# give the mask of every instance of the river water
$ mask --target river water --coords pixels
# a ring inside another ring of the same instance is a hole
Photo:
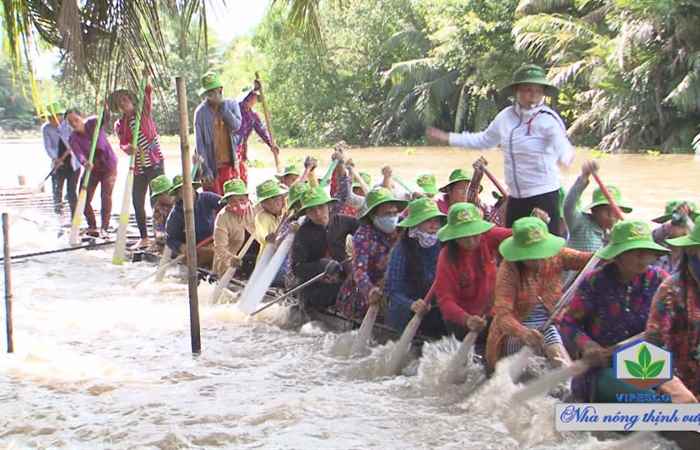
[[[422,359],[412,362],[401,376],[384,376],[383,364],[393,344],[375,348],[366,358],[347,359],[348,336],[325,332],[317,323],[289,330],[284,325],[285,310],[272,308],[255,320],[246,319],[230,305],[206,305],[212,287],[200,285],[203,353],[194,358],[189,351],[187,287],[172,276],[160,284],[148,282],[133,289],[132,284],[153,268],[145,263],[112,266],[110,250],[81,251],[30,259],[13,265],[15,354],[0,353],[0,448],[133,449],[242,448],[300,449],[431,448],[456,449],[611,449],[614,443],[601,441],[587,433],[558,434],[553,427],[553,399],[542,398],[525,405],[509,405],[506,398],[518,388],[501,372],[470,396],[471,384],[447,385],[441,377],[457,344],[448,339],[426,346]],[[667,198],[696,198],[700,188],[700,164],[691,157],[612,156],[603,158],[601,175],[606,182],[619,185],[640,218],[649,218],[660,212]],[[479,153],[436,148],[432,149],[364,149],[351,151],[357,165],[378,175],[381,166],[388,163],[406,181],[429,169],[443,181],[453,167],[468,165]],[[37,143],[0,143],[1,150],[13,163],[0,167],[0,186],[14,185],[18,174],[26,175],[28,184],[40,181],[48,167]],[[22,220],[12,227],[12,252],[21,253],[61,247],[52,231]],[[633,448],[674,448],[656,437],[636,443]],[[495,174],[502,175],[502,158],[497,151],[486,153]],[[175,174],[179,165],[175,151],[167,151],[167,173]],[[253,170],[254,181],[270,176],[271,169]],[[256,148],[251,157],[269,161],[267,152]],[[314,150],[324,167],[329,151]],[[562,175],[567,185],[576,177],[574,171]],[[115,210],[119,209],[122,194],[115,192]],[[298,158],[308,152],[294,150],[286,153]],[[10,213],[32,215],[28,210]],[[586,157],[580,154],[575,167]],[[470,381],[479,372],[471,370]]]

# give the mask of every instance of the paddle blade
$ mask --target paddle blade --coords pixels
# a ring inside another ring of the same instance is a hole
[[[239,309],[249,315],[258,309],[259,305],[268,289],[277,275],[289,252],[294,239],[294,234],[289,232],[275,252],[272,245],[267,245],[264,251],[273,250],[274,254],[265,267],[263,272],[255,280],[254,286],[246,293],[247,297],[242,297],[239,303]]]
[[[125,257],[126,240],[129,217],[130,210],[134,176],[133,171],[133,165],[134,155],[132,154],[123,197],[122,207],[120,215],[118,231],[112,263],[116,265],[120,265],[124,263]]]
[[[582,360],[578,360],[573,364],[553,370],[547,373],[527,384],[520,390],[511,396],[511,402],[518,403],[525,402],[534,398],[545,394],[561,383],[566,381],[571,378],[584,372],[589,368],[588,364]]]
[[[364,353],[369,344],[374,324],[375,324],[379,309],[378,305],[371,305],[368,309],[366,313],[357,335],[353,343],[350,355],[360,355]]]
[[[165,273],[167,268],[172,264],[170,264],[172,257],[172,250],[170,247],[166,246],[160,261],[158,270],[155,274],[155,282],[162,282]]]
[[[79,232],[82,221],[83,212],[85,208],[87,191],[85,189],[81,189],[77,203],[72,221],[71,229],[70,233],[69,242],[71,246],[76,246],[80,244],[80,239]]]
[[[217,284],[211,297],[210,302],[212,304],[219,303],[221,297],[223,293],[224,288],[228,286],[236,271],[236,268],[230,267],[223,275]]]
[[[446,370],[446,374],[445,378],[448,383],[455,384],[459,383],[464,373],[464,369],[468,361],[469,355],[478,337],[478,333],[474,331],[470,331],[464,338],[457,352],[453,356],[448,365]]]
[[[410,350],[410,346],[420,326],[423,316],[415,313],[413,317],[409,322],[405,328],[399,340],[394,347],[389,359],[387,366],[387,375],[394,375],[398,374],[400,370],[405,358]]]

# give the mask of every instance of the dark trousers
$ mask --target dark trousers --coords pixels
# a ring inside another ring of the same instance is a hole
[[[506,227],[511,228],[513,224],[517,219],[531,215],[533,208],[536,207],[544,211],[549,215],[550,219],[548,226],[550,232],[556,235],[561,235],[560,224],[561,220],[559,204],[559,191],[556,190],[551,192],[527,198],[517,198],[509,197],[506,214]]]
[[[133,183],[132,198],[135,214],[137,224],[141,238],[147,238],[147,229],[145,207],[145,201],[147,193],[150,191],[149,184],[156,177],[164,173],[162,165],[157,165],[144,168],[140,174],[135,174]]]
[[[80,169],[76,170],[61,168],[52,174],[52,182],[54,206],[54,210],[58,215],[62,214],[63,208],[63,189],[65,183],[66,189],[66,195],[69,205],[71,213],[71,218],[74,214],[77,201],[77,187],[80,176]]]
[[[91,204],[93,198],[98,185],[100,185],[101,212],[101,226],[104,231],[109,228],[112,205],[112,193],[117,175],[116,171],[109,173],[92,171],[86,193],[86,202],[84,212],[89,228],[96,229],[96,220],[94,211]]]

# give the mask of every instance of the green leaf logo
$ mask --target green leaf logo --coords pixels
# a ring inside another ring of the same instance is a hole
[[[651,358],[651,354],[647,346],[643,344],[640,347],[637,357],[637,362],[629,360],[624,360],[625,366],[628,372],[636,378],[645,379],[652,379],[659,375],[665,366],[665,361],[661,360],[652,362]]]

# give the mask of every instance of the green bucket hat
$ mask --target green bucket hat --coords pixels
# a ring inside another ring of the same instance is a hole
[[[438,190],[441,192],[446,193],[449,187],[453,184],[462,181],[470,182],[473,177],[472,173],[464,169],[456,169],[451,172],[449,178],[448,183],[443,186]]]
[[[386,203],[397,203],[401,208],[405,207],[407,202],[402,200],[396,199],[391,191],[383,187],[378,187],[370,190],[365,199],[365,203],[363,206],[360,218],[363,218],[367,216],[377,207]]]
[[[365,183],[368,187],[371,186],[372,180],[372,179],[371,175],[365,172],[360,172],[360,177]],[[353,189],[357,187],[361,188],[362,186],[358,183],[353,181],[351,189],[352,188]]]
[[[256,188],[257,201],[260,203],[268,199],[279,196],[287,194],[287,190],[282,187],[276,179],[270,179],[258,185]]]
[[[282,173],[274,175],[279,179],[287,175],[295,175],[299,176],[301,174],[300,170],[298,166],[294,164],[285,167]]]
[[[421,188],[425,194],[433,196],[439,192],[437,188],[437,183],[435,175],[431,174],[424,174],[417,177],[416,182],[417,186]]]
[[[289,188],[288,206],[290,209],[294,207],[296,203],[300,201],[305,193],[311,188],[307,181],[302,183],[297,183],[291,186],[290,190]]]
[[[426,197],[422,197],[407,203],[408,216],[396,226],[406,228],[414,227],[428,220],[438,217],[442,218],[447,217],[439,209],[436,203],[431,199]]]
[[[182,175],[175,175],[177,176],[173,177],[172,185],[168,192],[172,195],[176,190],[181,188],[183,185],[184,181]],[[201,187],[201,183],[198,181],[192,181],[193,190],[198,188]]]
[[[493,228],[494,224],[484,220],[478,208],[472,203],[461,202],[454,204],[449,208],[447,218],[447,224],[438,231],[438,239],[443,242],[461,238],[474,236],[482,234]]]
[[[330,196],[322,187],[318,186],[317,187],[308,189],[302,194],[301,201],[301,207],[298,214],[303,214],[308,209],[314,207],[338,201],[335,199],[330,197]]]
[[[679,247],[700,246],[700,216],[695,219],[693,231],[690,234],[676,238],[666,240],[666,243],[675,247]]]
[[[591,213],[592,209],[597,206],[606,205],[610,205],[607,199],[603,193],[600,188],[594,189],[592,196],[592,203],[587,206],[584,210],[587,213]],[[632,208],[624,204],[622,200],[620,191],[616,186],[608,185],[606,187],[609,192],[615,201],[615,202],[623,212],[628,213],[632,212]]]
[[[200,97],[206,93],[211,90],[223,87],[223,86],[217,73],[212,72],[208,72],[202,76],[201,81],[201,89],[197,92]]]
[[[595,255],[602,259],[610,260],[627,251],[638,249],[644,249],[667,253],[670,251],[662,246],[655,243],[649,225],[645,222],[637,220],[623,220],[614,225],[610,234],[610,242],[604,247],[599,250]]]
[[[513,75],[512,82],[501,90],[502,95],[509,97],[515,95],[515,86],[522,84],[535,84],[543,86],[544,88],[545,95],[552,97],[557,95],[559,89],[547,80],[545,71],[542,67],[532,64],[526,64],[516,70]]]
[[[691,220],[695,220],[700,215],[697,211],[697,205],[694,203],[681,200],[674,200],[667,202],[665,208],[665,213],[662,215],[652,220],[653,222],[657,223],[662,224],[672,219],[673,213],[681,206],[685,203],[689,206]]]
[[[55,115],[56,117],[62,116],[65,111],[65,108],[58,102],[50,102],[46,107],[45,117],[49,118]]]
[[[512,262],[550,258],[556,255],[564,247],[565,243],[564,239],[549,233],[547,226],[542,220],[536,217],[524,217],[515,221],[512,228],[513,235],[502,242],[499,247],[500,252],[506,260]]]
[[[166,175],[160,175],[150,181],[149,186],[151,193],[150,197],[154,198],[164,193],[168,193],[173,185]]]
[[[240,179],[237,178],[226,181],[223,186],[224,192],[219,204],[223,204],[227,203],[228,199],[233,196],[248,195],[247,188],[246,184]]]

